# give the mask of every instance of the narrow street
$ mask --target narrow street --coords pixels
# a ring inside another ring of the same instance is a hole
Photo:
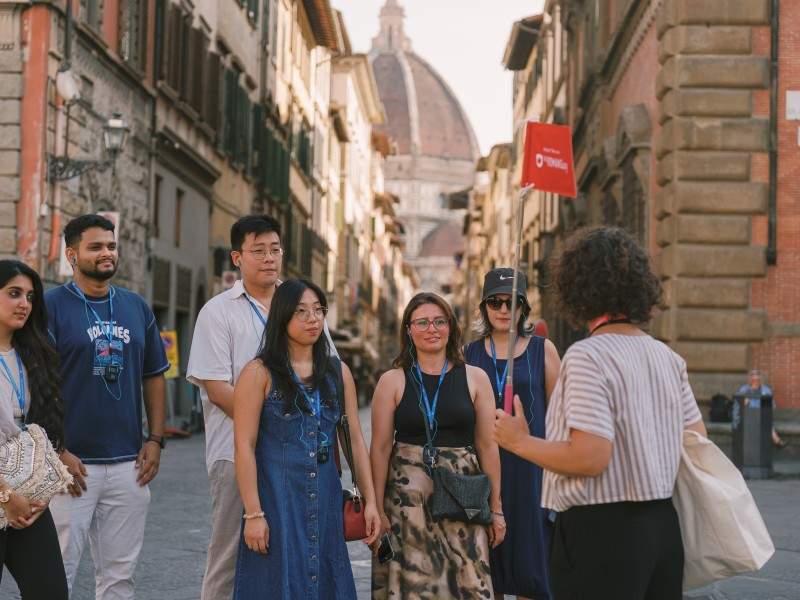
[[[196,435],[189,439],[171,441],[164,454],[160,475],[152,486],[152,498],[144,545],[137,571],[137,598],[143,600],[198,600],[204,567],[206,547],[210,533],[210,505],[204,461],[203,436]],[[800,521],[797,517],[797,507],[800,502],[800,478],[787,478],[753,482],[751,486],[776,546],[776,554],[759,574],[739,577],[686,595],[687,600],[800,600]],[[359,542],[351,542],[349,547],[359,600],[368,600],[370,588],[370,558],[368,549]],[[93,600],[95,596],[91,559],[87,548],[79,573],[72,600]],[[18,596],[13,580],[6,571],[0,590],[0,600],[16,600]],[[365,434],[369,437],[369,408],[364,408],[360,415]]]

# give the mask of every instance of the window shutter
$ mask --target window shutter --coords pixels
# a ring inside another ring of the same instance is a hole
[[[167,58],[167,82],[170,88],[177,93],[180,93],[181,77],[181,49],[182,15],[181,11],[176,5],[170,4],[169,9],[168,23]]]
[[[265,150],[264,146],[265,138],[264,113],[263,105],[259,103],[253,104],[251,129],[252,131],[252,149],[251,158],[249,162],[251,172],[259,188],[263,185],[264,178],[263,163],[265,155]]]
[[[207,39],[201,30],[193,27],[190,31],[190,60],[191,84],[188,95],[190,104],[198,114],[202,114],[203,110],[203,104],[202,100],[203,90],[203,79],[205,67],[205,55],[207,52]]]
[[[258,23],[259,7],[259,0],[247,0],[247,6],[248,16],[254,23]]]
[[[167,71],[166,62],[168,44],[167,43],[167,9],[166,0],[155,0],[155,38],[153,62],[155,81],[165,80]]]
[[[213,52],[208,52],[206,63],[205,89],[203,93],[204,111],[204,121],[219,135],[220,115],[220,90],[221,68],[219,55]]]
[[[180,14],[179,23],[179,30],[180,34],[179,39],[179,68],[180,82],[179,89],[181,99],[188,103],[190,102],[190,91],[192,86],[194,57],[192,56],[190,42],[191,31],[190,20],[187,15]]]
[[[138,50],[137,63],[141,71],[145,71],[148,63],[148,56],[151,46],[148,42],[149,0],[136,0],[139,4],[139,10],[138,14],[139,18],[138,29]]]
[[[238,74],[235,70],[229,69],[225,73],[224,104],[224,117],[223,121],[224,135],[224,150],[232,159],[235,158],[235,139],[237,131],[236,124],[236,111],[238,79]]]

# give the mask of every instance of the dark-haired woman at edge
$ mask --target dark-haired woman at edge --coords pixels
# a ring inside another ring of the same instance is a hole
[[[401,350],[394,362],[394,368],[380,378],[373,396],[371,458],[377,500],[385,531],[390,531],[396,558],[383,565],[373,560],[373,599],[410,598],[421,600],[448,598],[491,598],[493,594],[488,549],[502,543],[506,530],[500,499],[500,468],[498,450],[491,436],[494,406],[490,384],[483,370],[463,364],[460,330],[449,304],[436,294],[420,293],[413,297],[404,311],[401,326]],[[438,451],[438,466],[463,474],[485,473],[491,482],[490,507],[493,522],[488,526],[448,520],[433,521],[430,510],[433,482],[423,459],[423,448],[427,442],[425,419],[432,423],[434,445]],[[428,417],[423,415],[423,396],[433,409]]]
[[[234,599],[239,600],[286,599],[352,600],[357,596],[343,532],[341,485],[333,457],[337,422],[343,409],[348,417],[356,471],[363,495],[368,537],[364,542],[373,544],[380,533],[380,521],[375,501],[367,449],[360,429],[354,381],[347,365],[341,364],[344,386],[344,407],[340,407],[336,389],[336,373],[330,360],[327,337],[321,335],[328,304],[322,290],[307,280],[291,279],[282,283],[275,292],[260,354],[243,369],[234,391],[235,462],[237,478],[245,512],[235,577]]]
[[[57,451],[63,449],[63,413],[58,390],[58,359],[46,337],[46,312],[41,281],[37,273],[23,263],[15,260],[0,260],[0,445],[20,433],[20,425],[24,423],[37,424],[45,430]],[[0,577],[4,565],[16,581],[23,600],[67,600],[67,583],[55,526],[47,506],[39,502],[31,502],[15,493],[0,476],[0,506],[5,512],[10,527],[0,531]]]
[[[513,379],[514,393],[520,396],[531,435],[544,439],[546,402],[557,381],[560,361],[556,348],[549,340],[534,335],[524,326],[530,310],[525,294],[527,283],[524,273],[518,273],[519,300],[514,318],[511,313],[513,270],[509,268],[497,268],[487,273],[484,282],[478,325],[480,338],[465,347],[466,363],[482,368],[488,374],[493,386],[498,409],[503,407],[502,396],[507,369],[508,333],[513,319],[517,334]],[[496,596],[501,599],[505,593],[521,599],[549,600],[550,596],[548,569],[551,527],[548,523],[549,510],[541,509],[542,471],[540,467],[501,449],[501,484],[503,511],[508,527],[508,533],[503,544],[491,552],[492,579]]]

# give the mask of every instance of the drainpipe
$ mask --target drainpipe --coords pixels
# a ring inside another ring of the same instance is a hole
[[[57,181],[52,182],[53,187],[51,221],[51,235],[47,258],[48,263],[52,263],[60,259],[61,223],[61,206],[62,184]],[[68,128],[69,111],[56,86],[55,103],[56,112],[55,125],[54,156],[66,156],[66,140],[68,136]],[[71,51],[73,30],[72,7],[72,0],[67,0],[64,39],[64,53],[59,72],[69,72],[71,68]]]
[[[23,54],[26,58],[23,67],[23,90],[21,106],[20,198],[16,209],[17,253],[20,259],[33,267],[37,266],[38,219],[43,196],[46,169],[45,152],[48,57],[50,38],[50,13],[48,4],[34,4],[22,13],[22,38]]]
[[[47,261],[51,263],[59,259],[61,235],[61,198],[62,186],[60,182],[56,181],[52,183],[53,187],[53,195],[51,217],[51,235]],[[59,95],[56,95],[55,103],[56,107],[55,136],[54,156],[65,156],[65,108],[63,100]]]
[[[779,39],[779,0],[771,0],[771,30],[770,53],[770,139],[769,162],[769,188],[767,265],[777,265],[777,192],[778,178],[777,174],[778,160],[778,65]]]

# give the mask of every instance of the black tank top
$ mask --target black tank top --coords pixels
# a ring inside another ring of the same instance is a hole
[[[446,374],[441,386],[436,413],[436,418],[438,425],[433,442],[436,447],[465,447],[474,445],[475,411],[468,387],[465,365],[454,367]],[[405,368],[405,390],[395,412],[395,437],[398,442],[424,446],[427,441],[425,430],[424,412],[421,408],[424,404],[420,395],[419,384],[415,373],[413,379],[409,370]],[[422,373],[425,388],[432,402],[440,376]]]

